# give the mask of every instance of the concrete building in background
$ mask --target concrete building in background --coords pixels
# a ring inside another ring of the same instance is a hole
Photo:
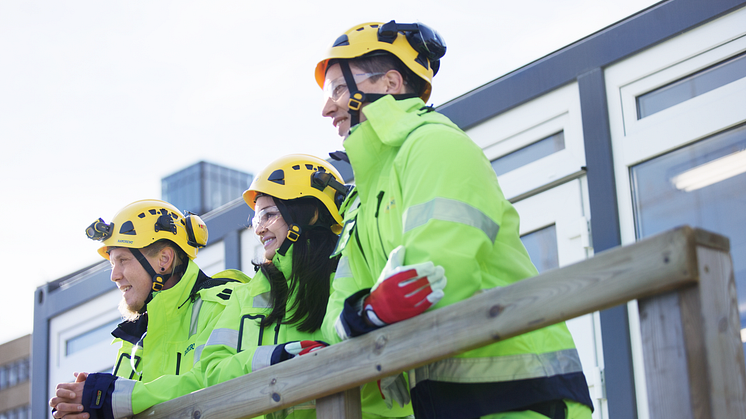
[[[249,186],[253,178],[251,174],[201,161],[162,179],[162,199],[174,205],[182,211],[189,211],[198,215],[207,213],[233,200],[242,194]]]
[[[31,345],[31,335],[26,335],[0,345],[0,419],[26,419],[31,418],[30,391]],[[4,321],[12,321],[7,317]]]
[[[521,215],[521,237],[540,272],[584,260],[595,253],[635,241],[682,224],[703,228],[730,237],[739,302],[742,333],[746,342],[746,94],[746,0],[666,0],[444,104],[438,109],[465,130],[492,162],[503,190]],[[32,405],[34,419],[48,418],[47,401],[52,387],[60,380],[71,380],[72,370],[109,371],[116,351],[108,345],[107,331],[119,317],[115,307],[120,296],[109,280],[109,265],[103,262],[37,288],[34,324]],[[594,419],[650,419],[636,302],[569,320],[595,405]],[[196,261],[209,274],[228,267],[250,271],[259,244],[251,231],[244,229],[250,210],[236,194],[236,200],[204,215],[211,239]],[[353,181],[349,165],[336,162],[346,181]],[[443,168],[458,176],[458,168]]]

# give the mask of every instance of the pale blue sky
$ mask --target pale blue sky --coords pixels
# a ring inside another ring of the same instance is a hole
[[[85,239],[84,228],[98,216],[109,220],[119,208],[137,199],[160,197],[160,178],[201,160],[255,173],[272,160],[291,151],[324,156],[342,146],[329,120],[320,117],[321,95],[312,73],[322,53],[338,35],[355,24],[372,21],[422,22],[438,30],[449,46],[435,81],[431,102],[436,106],[656,3],[651,0],[526,0],[394,1],[321,3],[301,0],[262,2],[244,0],[190,1],[3,0],[0,4],[0,184],[2,232],[0,255],[4,271],[0,301],[6,312],[0,331],[0,344],[32,332],[33,294],[37,287],[100,260],[95,243]]]

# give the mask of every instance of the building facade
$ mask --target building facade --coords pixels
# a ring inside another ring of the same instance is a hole
[[[504,192],[520,212],[523,241],[540,271],[575,263],[607,249],[626,244],[685,223],[730,237],[743,329],[746,325],[746,136],[746,0],[666,0],[438,107],[467,132],[492,162]],[[102,262],[37,289],[34,327],[32,404],[34,418],[47,418],[49,391],[57,382],[71,379],[72,370],[109,370],[114,358],[105,332],[119,316],[114,308],[119,297],[109,281],[108,265]],[[567,322],[577,343],[595,406],[594,419],[649,418],[636,302],[629,303]],[[239,199],[204,215],[210,232],[209,246],[200,252],[197,262],[209,274],[225,268],[250,269],[258,244],[245,226],[251,210]],[[348,182],[353,180],[349,165],[335,162]]]
[[[201,215],[218,208],[240,196],[249,186],[253,178],[251,174],[210,163],[201,161],[162,179],[162,199],[173,204],[179,209]]]
[[[0,345],[0,419],[27,419],[31,417],[30,393],[30,375],[31,335],[27,335]]]

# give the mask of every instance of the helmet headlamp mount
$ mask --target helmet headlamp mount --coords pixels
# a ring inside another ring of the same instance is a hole
[[[394,19],[387,23],[378,25],[371,25],[377,28],[377,39],[379,43],[394,44],[400,34],[404,35],[408,44],[417,55],[413,61],[428,71],[432,71],[432,76],[436,75],[440,65],[439,60],[446,54],[446,44],[442,37],[433,29],[421,23],[397,23]],[[350,58],[338,60],[349,91],[348,111],[350,115],[350,127],[356,126],[360,121],[360,114],[363,104],[367,102],[373,102],[386,95],[365,93],[358,89],[348,62]],[[419,94],[404,93],[392,96],[397,100],[401,100],[419,96]],[[374,50],[365,55],[374,55],[381,52]],[[429,98],[429,86],[427,95]]]
[[[378,40],[392,44],[396,39],[399,33],[404,33],[410,45],[417,53],[425,58],[430,62],[433,69],[433,75],[437,74],[437,69],[439,66],[439,60],[445,55],[446,49],[446,44],[442,37],[434,30],[426,25],[419,23],[397,23],[393,20],[378,27]],[[428,65],[422,63],[425,67]]]
[[[114,227],[114,223],[108,224],[101,218],[93,222],[86,230],[86,234],[88,238],[94,240],[99,241],[103,241],[112,236]]]

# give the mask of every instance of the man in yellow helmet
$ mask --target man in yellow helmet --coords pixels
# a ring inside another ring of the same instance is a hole
[[[502,193],[495,174],[480,148],[449,119],[424,105],[431,93],[432,79],[445,52],[445,43],[437,33],[423,24],[404,24],[394,22],[358,24],[340,36],[316,67],[315,78],[326,95],[322,115],[330,118],[344,140],[345,153],[336,154],[352,163],[356,185],[342,208],[345,222],[337,250],[341,256],[323,327],[324,337],[329,343],[347,339],[468,298],[482,290],[504,286],[538,274],[519,238],[519,215]],[[592,403],[573,340],[564,322],[499,342],[410,371],[407,377],[416,418],[591,418]],[[406,402],[399,378],[381,381],[383,395]]]
[[[212,278],[204,274],[193,261],[199,249],[207,244],[208,234],[206,225],[196,214],[183,214],[174,206],[161,200],[141,200],[127,205],[115,215],[111,224],[99,219],[86,228],[87,237],[103,243],[98,253],[112,264],[111,279],[122,292],[120,310],[125,320],[112,333],[120,346],[112,373],[78,374],[76,382],[58,384],[55,397],[50,400],[54,418],[73,413],[70,417],[127,417],[132,415],[132,401],[142,390],[143,385],[167,374],[184,375],[199,361],[202,349],[233,291],[235,285],[250,279],[238,270],[222,271]],[[162,388],[160,396],[167,400],[183,393],[178,386]]]

